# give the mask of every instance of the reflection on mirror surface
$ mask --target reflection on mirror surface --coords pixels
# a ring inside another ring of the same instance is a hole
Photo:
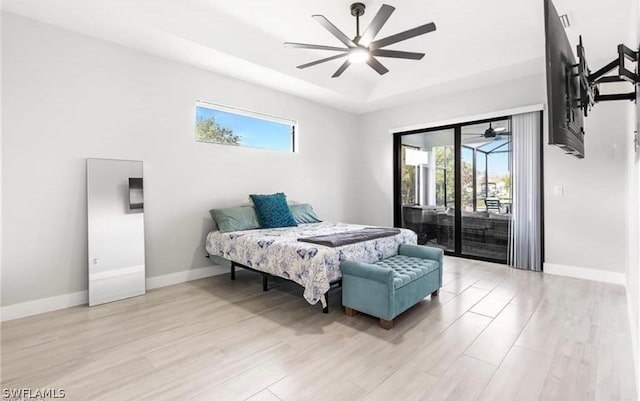
[[[90,306],[144,294],[146,290],[145,281],[144,217],[143,210],[143,162],[134,161],[99,159],[87,159],[88,254],[89,288],[89,302]]]

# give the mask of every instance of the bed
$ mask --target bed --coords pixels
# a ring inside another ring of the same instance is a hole
[[[297,241],[301,238],[360,230],[367,226],[339,223],[321,222],[309,224],[301,224],[295,227],[227,232],[213,231],[208,234],[206,240],[206,250],[208,254],[223,258],[232,262],[232,269],[238,265],[296,282],[304,288],[304,298],[312,305],[320,301],[326,311],[326,294],[333,283],[339,282],[341,278],[340,262],[347,260],[369,263],[373,263],[397,254],[399,246],[406,243],[416,245],[417,237],[413,231],[401,228],[398,234],[337,247],[330,247]]]

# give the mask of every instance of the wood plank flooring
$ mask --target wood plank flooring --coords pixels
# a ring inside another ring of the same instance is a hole
[[[144,296],[91,308],[78,307],[2,323],[2,388],[64,388],[67,400],[237,400],[267,401],[294,400],[563,401],[615,400],[636,401],[636,393],[624,288],[613,285],[515,270],[504,266],[446,257],[443,289],[439,297],[426,299],[396,319],[393,330],[381,330],[376,319],[361,314],[347,318],[341,307],[340,290],[331,291],[329,314],[322,314],[320,305],[310,306],[301,297],[302,289],[291,283],[276,280],[268,293],[262,293],[260,275],[238,270],[236,282],[223,275],[150,291]]]

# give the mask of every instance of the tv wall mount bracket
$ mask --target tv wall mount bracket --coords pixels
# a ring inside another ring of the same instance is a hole
[[[639,87],[640,83],[640,72],[639,68],[640,62],[640,48],[636,52],[623,44],[619,44],[617,48],[618,57],[592,74],[587,69],[587,73],[581,76],[586,77],[588,85],[592,88],[593,99],[582,99],[583,102],[586,101],[592,104],[604,101],[612,101],[625,100],[636,101],[636,92],[640,91]],[[627,82],[635,86],[633,92],[607,94],[600,94],[599,86],[603,84],[618,83]],[[626,65],[626,60],[635,64],[635,71],[629,70]],[[582,62],[577,68],[583,68]],[[582,47],[582,41],[580,37],[580,47]],[[617,69],[615,74],[609,74]]]

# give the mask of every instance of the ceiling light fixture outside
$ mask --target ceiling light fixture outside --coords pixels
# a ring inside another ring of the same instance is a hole
[[[356,47],[352,49],[351,49],[349,53],[349,57],[348,58],[351,63],[363,63],[368,61],[370,57],[369,50],[363,47]]]

